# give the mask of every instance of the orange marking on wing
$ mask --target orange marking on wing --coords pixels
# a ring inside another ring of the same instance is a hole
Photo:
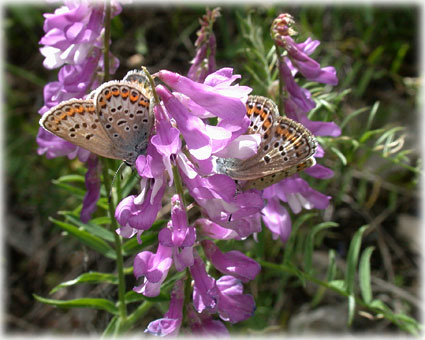
[[[129,96],[129,92],[128,91],[124,92],[121,91],[121,95],[123,98],[127,98]]]
[[[148,107],[149,105],[150,104],[143,99],[139,101],[139,104],[145,107]]]
[[[130,100],[133,102],[137,101],[139,97],[138,93],[136,96],[130,95]]]
[[[271,125],[270,121],[266,119],[263,124],[264,125],[267,130]]]
[[[117,88],[115,91],[112,91],[112,95],[117,96],[119,96],[120,92]]]
[[[110,93],[109,91],[106,95],[105,93],[106,100],[108,100],[112,95],[111,91]]]

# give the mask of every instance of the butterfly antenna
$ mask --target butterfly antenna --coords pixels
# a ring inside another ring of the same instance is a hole
[[[110,191],[108,197],[108,202],[111,202],[112,198],[112,194],[113,186],[115,179],[117,175],[120,171],[124,164],[125,165],[127,164],[124,162],[122,162],[117,170],[114,175],[112,181]]]

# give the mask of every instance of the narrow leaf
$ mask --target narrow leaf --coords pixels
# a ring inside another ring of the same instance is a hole
[[[120,324],[118,316],[114,316],[109,323],[105,329],[102,335],[102,339],[108,337],[116,337],[119,333],[119,324]]]
[[[118,284],[118,279],[116,275],[107,273],[93,272],[88,272],[90,273],[85,273],[72,280],[67,281],[61,283],[55,287],[49,292],[52,294],[63,288],[83,283],[98,284],[103,283]]]
[[[137,293],[133,291],[129,291],[125,294],[124,299],[126,304],[142,301],[161,302],[165,302],[170,300],[170,295],[162,292],[157,296],[155,297],[149,297],[142,295],[144,294]]]
[[[354,288],[356,271],[358,260],[362,239],[363,232],[368,228],[368,224],[358,229],[354,235],[350,244],[349,250],[347,256],[347,268],[346,272],[345,281],[347,288],[347,293],[351,295],[353,294]]]
[[[338,157],[341,161],[344,166],[347,165],[347,160],[345,156],[343,155],[341,151],[332,146],[331,148],[330,146],[330,148]]]
[[[349,295],[348,298],[348,318],[347,325],[350,326],[351,326],[354,319],[356,304],[354,295]]]
[[[74,215],[67,213],[65,214],[64,214],[68,221],[72,222],[73,224],[86,231],[93,235],[97,236],[105,240],[110,242],[114,242],[115,240],[114,234],[109,230],[103,227],[92,222],[84,223],[78,218]]]
[[[66,175],[59,177],[56,181],[59,183],[75,182],[79,182],[84,183],[85,181],[85,180],[84,176],[75,174],[70,174],[72,175]]]
[[[334,290],[338,291],[341,295],[346,295],[346,285],[344,281],[342,280],[335,280],[328,282],[328,286]]]
[[[112,314],[117,314],[118,310],[114,303],[110,300],[98,298],[82,298],[70,300],[63,300],[47,299],[33,294],[34,298],[40,302],[60,308],[91,308],[95,309],[104,310]]]
[[[309,274],[312,268],[312,262],[314,247],[314,242],[316,234],[325,229],[330,228],[337,227],[338,225],[337,223],[333,222],[324,222],[315,226],[308,235],[305,246],[304,251],[304,259],[305,271]]]
[[[369,303],[372,301],[372,295],[371,282],[370,273],[371,269],[370,262],[371,255],[375,247],[368,247],[365,251],[364,250],[360,259],[359,270],[359,276],[361,293],[363,298],[364,302]]]
[[[100,238],[91,234],[72,225],[52,218],[49,218],[50,221],[54,223],[59,227],[67,232],[79,240],[84,244],[107,257],[112,259],[116,259],[116,255],[114,249],[110,245]]]

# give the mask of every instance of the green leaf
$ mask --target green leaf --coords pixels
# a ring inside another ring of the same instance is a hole
[[[294,250],[297,232],[301,225],[302,225],[309,219],[315,216],[317,214],[313,213],[307,213],[298,217],[293,224],[292,229],[292,231],[288,240],[285,245],[283,259],[282,263],[284,264],[289,263],[294,252]]]
[[[170,294],[166,294],[162,292],[157,296],[155,297],[149,297],[145,296],[142,294],[137,293],[134,291],[129,291],[125,294],[124,299],[126,304],[142,301],[161,302],[165,302],[170,300]]]
[[[72,225],[55,219],[53,218],[49,218],[50,221],[54,223],[59,227],[67,232],[79,240],[84,244],[96,251],[111,259],[116,259],[116,254],[114,250],[110,245],[100,238],[91,234]]]
[[[138,242],[137,237],[134,237],[124,243],[122,248],[123,250],[123,255],[126,256],[135,254],[141,251],[148,246],[154,244],[157,239],[157,233],[150,233],[146,234],[142,234],[140,238],[142,242],[141,243],[141,244]]]
[[[307,237],[304,250],[304,260],[305,272],[310,273],[312,269],[312,262],[314,247],[314,242],[316,234],[323,230],[330,228],[337,227],[338,227],[338,224],[334,222],[324,222],[315,226],[310,232]]]
[[[115,237],[113,233],[105,228],[92,222],[84,223],[78,218],[76,216],[69,213],[64,213],[64,216],[71,222],[75,225],[91,234],[99,237],[105,240],[110,242],[114,242],[115,241]]]
[[[133,327],[134,324],[139,322],[144,315],[151,309],[154,304],[152,302],[148,301],[144,301],[143,303],[138,306],[134,312],[130,314],[122,325],[119,325],[120,331],[122,333],[126,332]]]
[[[368,139],[377,134],[379,134],[385,131],[384,127],[379,129],[373,130],[369,130],[364,133],[360,138],[359,141],[361,144],[365,143]]]
[[[348,298],[348,318],[347,325],[350,326],[351,326],[354,319],[355,311],[356,304],[354,295],[349,295]]]
[[[106,338],[107,337],[116,337],[119,333],[120,323],[119,318],[120,320],[119,316],[114,316],[109,323],[105,329],[102,335],[102,339]]]
[[[377,299],[374,300],[368,304],[368,307],[372,308],[377,309],[383,312],[387,312],[392,313],[391,309],[382,301]]]
[[[98,298],[82,298],[70,300],[63,300],[47,299],[33,294],[34,298],[40,302],[60,308],[91,308],[95,309],[104,310],[112,314],[117,314],[118,310],[114,303],[110,300]]]
[[[334,280],[336,273],[336,259],[335,261],[336,255],[335,250],[331,249],[329,251],[328,270],[327,268],[326,281],[329,282],[333,280]],[[319,286],[317,291],[311,302],[311,307],[314,307],[318,305],[322,299],[327,288],[324,286]]]
[[[330,288],[331,288],[337,291],[342,295],[346,295],[346,285],[344,281],[342,280],[335,280],[328,282],[329,289]]]
[[[330,249],[329,252],[329,261],[327,273],[326,278],[328,282],[334,280],[336,273],[336,254],[334,249]]]
[[[371,246],[366,249],[362,254],[360,259],[359,270],[359,276],[361,293],[363,298],[364,302],[369,303],[372,301],[372,294],[371,283],[370,272],[371,270],[370,265],[370,261],[371,255],[374,249],[375,248]]]
[[[341,151],[332,146],[330,148],[338,157],[341,161],[344,166],[347,165],[347,160],[345,156],[343,155]]]
[[[79,197],[84,197],[86,191],[84,189],[76,187],[75,186],[64,183],[62,183],[57,180],[52,180],[52,183],[73,194],[74,194]]]
[[[348,294],[352,295],[354,291],[355,278],[357,265],[362,239],[363,232],[368,228],[368,224],[358,229],[354,235],[350,244],[349,250],[347,256],[347,266],[345,280],[346,285]]]
[[[358,115],[366,111],[367,111],[368,108],[366,107],[359,109],[348,114],[339,126],[340,126],[341,130],[342,130],[349,121],[354,118]]]
[[[157,232],[169,221],[165,220],[156,220],[153,224],[148,233],[144,233],[140,238],[142,242],[140,245],[136,237],[134,237],[128,241],[123,244],[123,253],[125,256],[132,255],[142,250],[148,246],[154,244],[157,239]]]
[[[66,175],[59,177],[56,181],[59,183],[76,182],[79,182],[84,183],[85,181],[85,177],[81,175],[73,174],[69,175]]]
[[[89,283],[93,284],[103,283],[118,284],[118,279],[116,275],[107,273],[93,272],[88,272],[90,273],[85,273],[72,280],[67,281],[61,283],[55,287],[49,292],[52,294],[63,288],[83,283]]]
[[[380,103],[378,100],[373,106],[370,112],[366,126],[365,130],[363,131],[369,131],[371,128],[372,123],[375,117],[379,107]]]
[[[110,225],[111,223],[111,218],[108,216],[101,216],[96,218],[95,218],[90,221],[93,223],[99,225]]]

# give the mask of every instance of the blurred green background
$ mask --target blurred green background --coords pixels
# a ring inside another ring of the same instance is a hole
[[[335,249],[342,263],[353,233],[366,223],[374,225],[364,238],[364,247],[372,245],[376,247],[372,257],[373,288],[376,295],[394,309],[418,318],[419,265],[417,255],[419,251],[419,191],[418,187],[419,121],[418,91],[420,82],[419,67],[419,6],[413,6],[288,6],[222,6],[221,15],[214,27],[217,40],[217,67],[233,67],[246,83],[261,93],[261,84],[257,84],[245,67],[256,62],[247,52],[247,42],[241,31],[242,23],[250,15],[254,24],[262,28],[258,36],[263,37],[264,49],[268,50],[273,45],[269,35],[269,26],[277,14],[285,12],[292,14],[296,22],[300,42],[309,36],[322,42],[313,56],[323,66],[335,66],[340,83],[333,89],[339,93],[351,89],[339,104],[333,119],[339,125],[354,112],[352,118],[344,124],[344,135],[357,136],[362,132],[373,106],[380,102],[371,128],[390,127],[405,127],[396,137],[395,149],[402,142],[400,150],[385,153],[375,144],[354,151],[342,141],[335,145],[346,155],[347,165],[334,152],[327,152],[323,164],[335,170],[335,177],[314,187],[335,198],[322,217],[339,223],[340,227],[327,234],[325,242],[321,242],[314,257],[319,263],[329,249]],[[115,266],[64,234],[47,220],[49,216],[58,216],[56,211],[73,209],[80,199],[51,183],[64,174],[85,172],[84,164],[62,158],[48,160],[37,155],[35,137],[38,130],[39,110],[43,105],[43,85],[57,78],[57,72],[44,69],[38,43],[43,34],[43,13],[54,11],[52,6],[23,4],[5,6],[3,25],[5,44],[4,78],[5,104],[5,172],[6,206],[5,251],[7,266],[5,322],[7,332],[78,334],[102,332],[110,318],[103,312],[87,310],[58,310],[34,301],[32,293],[47,297],[50,289],[62,281],[71,279],[86,270],[113,271]],[[186,75],[195,52],[193,45],[199,25],[198,20],[205,12],[205,6],[160,6],[124,5],[122,13],[113,19],[111,51],[121,62],[115,78],[121,79],[128,70],[145,65],[152,73],[164,68]],[[359,310],[352,328],[346,328],[346,301],[333,294],[326,295],[320,306],[311,307],[310,302],[315,291],[311,284],[304,286],[288,281],[284,293],[279,292],[278,277],[266,271],[260,283],[247,288],[256,296],[257,310],[254,317],[240,324],[231,326],[232,330],[260,334],[285,331],[298,335],[301,331],[396,333],[401,331],[387,320],[378,320]],[[83,296],[114,297],[114,287],[82,285],[62,292],[54,297],[68,299]],[[284,245],[272,241],[267,235],[264,257],[271,261],[277,260]],[[149,312],[139,323],[141,331],[152,320],[162,316],[163,311],[159,307]],[[128,277],[128,290],[134,285],[134,278]],[[397,159],[398,151],[408,151]]]

